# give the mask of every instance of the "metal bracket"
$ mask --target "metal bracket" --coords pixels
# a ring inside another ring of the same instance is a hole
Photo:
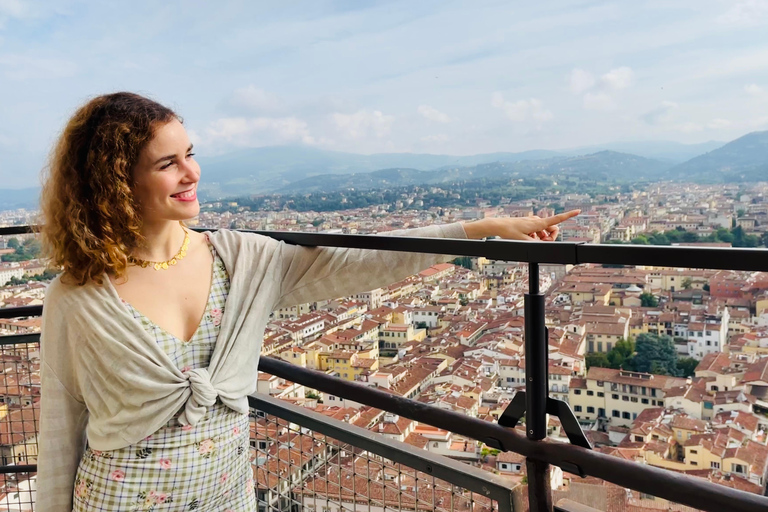
[[[583,447],[583,448],[592,449],[591,445],[584,434],[576,418],[569,405],[564,401],[548,397],[546,407],[547,414],[557,417],[561,422],[561,424],[571,444]],[[524,391],[519,391],[499,418],[498,424],[505,427],[514,428],[524,416],[526,411],[526,400]]]

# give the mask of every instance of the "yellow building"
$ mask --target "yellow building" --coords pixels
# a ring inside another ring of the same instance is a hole
[[[612,287],[610,284],[574,283],[566,283],[556,291],[559,294],[565,294],[569,295],[572,304],[592,303],[596,303],[609,306],[611,297]]]

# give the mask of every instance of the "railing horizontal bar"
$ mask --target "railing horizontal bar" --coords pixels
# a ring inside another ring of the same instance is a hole
[[[483,495],[493,500],[510,503],[513,490],[501,477],[475,467],[424,450],[416,449],[407,444],[386,437],[357,426],[324,416],[311,410],[262,394],[249,396],[249,406],[271,415],[275,416],[349,444],[442,480]]]
[[[573,264],[590,263],[609,264],[645,265],[673,267],[768,271],[768,248],[721,248],[686,246],[657,246],[590,244],[567,242],[529,242],[505,240],[472,240],[392,236],[241,230],[260,234],[291,243],[309,246],[326,246],[427,253],[483,257],[498,260],[546,263]],[[18,234],[32,232],[35,226],[0,227],[0,235]],[[216,231],[208,228],[194,228],[198,231]]]
[[[391,394],[381,390],[332,377],[320,372],[304,368],[270,357],[262,357],[259,364],[260,370],[308,387],[380,409],[414,420],[494,445],[499,443],[505,451],[512,451],[528,457],[555,465],[573,473],[575,467],[584,473],[618,485],[707,511],[737,510],[745,512],[765,512],[768,508],[768,498],[718,485],[706,480],[636,463],[569,444],[549,441],[531,441],[516,432],[493,423],[484,421]]]
[[[672,267],[768,271],[768,249],[729,248],[587,244],[568,242],[537,242],[502,240],[473,240],[365,235],[323,234],[293,232],[253,231],[260,234],[291,243],[302,245],[342,247],[483,257],[496,260],[558,264],[578,264],[587,263],[644,265]]]
[[[27,333],[29,334],[6,335],[0,336],[0,346],[5,346],[21,344],[27,344],[38,343],[40,340],[40,333]]]
[[[37,465],[4,465],[0,467],[0,474],[33,473],[37,471]]]
[[[33,225],[24,225],[22,226],[14,226],[0,227],[0,235],[12,235],[34,233],[39,229],[39,226]]]
[[[0,308],[0,318],[6,319],[7,318],[14,318],[21,317],[38,316],[42,315],[43,305],[37,305],[35,306],[30,306],[12,307]]]

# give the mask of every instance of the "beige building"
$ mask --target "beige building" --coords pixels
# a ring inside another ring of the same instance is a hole
[[[572,379],[570,391],[570,403],[580,420],[587,421],[603,418],[612,426],[620,426],[629,427],[641,412],[648,407],[662,407],[664,403],[665,393],[675,387],[686,384],[686,379],[606,368],[591,367],[585,379]]]

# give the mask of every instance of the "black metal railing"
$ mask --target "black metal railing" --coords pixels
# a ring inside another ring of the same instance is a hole
[[[527,457],[530,511],[553,511],[548,474],[549,464],[582,476],[593,476],[608,482],[685,505],[712,512],[724,510],[755,512],[768,510],[768,498],[718,485],[705,480],[608,456],[581,446],[552,442],[545,439],[546,414],[572,414],[567,406],[563,408],[547,396],[547,358],[544,316],[538,285],[538,264],[543,263],[576,264],[589,263],[639,265],[674,267],[768,271],[768,249],[623,246],[571,243],[516,242],[503,240],[464,240],[358,235],[338,235],[285,232],[257,232],[290,243],[312,246],[326,246],[486,257],[492,259],[529,263],[530,290],[526,297],[526,392],[516,405],[519,409],[507,421],[512,426],[520,417],[519,410],[526,411],[526,437],[509,428],[465,416],[292,365],[272,358],[262,358],[259,369],[297,383],[475,439],[501,450],[518,452]],[[41,307],[0,309],[0,316],[5,318],[40,314]],[[0,228],[0,235],[30,232],[28,227]],[[577,510],[567,504],[557,504],[564,510]],[[568,432],[573,443],[580,433]],[[564,426],[573,418],[565,416]]]
[[[260,503],[267,510],[304,510],[311,506],[315,509],[330,508],[329,502],[340,510],[377,509],[455,511],[459,510],[513,512],[513,494],[516,487],[493,473],[423,450],[345,422],[334,419],[274,397],[256,395],[248,397],[250,405],[257,418],[257,434],[262,421],[269,435],[264,448],[257,448],[257,454],[264,454],[264,464],[257,463],[255,481]],[[391,473],[390,485],[380,474]],[[281,428],[275,419],[284,420],[288,425]],[[256,443],[262,438],[257,435]]]

